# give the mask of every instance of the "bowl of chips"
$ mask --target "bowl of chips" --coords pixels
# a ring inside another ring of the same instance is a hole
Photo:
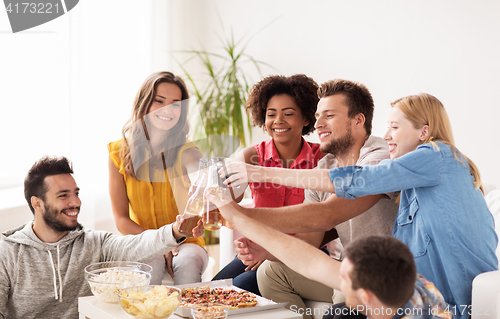
[[[88,283],[94,296],[105,302],[115,303],[118,302],[118,293],[121,289],[129,287],[149,285],[152,273],[152,267],[149,265],[137,262],[123,261],[113,261],[109,262],[103,262],[90,264],[84,268],[84,276]]]
[[[180,303],[182,291],[178,288],[159,285],[149,285],[145,286],[139,286],[122,289],[118,294],[119,302],[122,309],[128,314],[136,318],[145,319],[162,319],[167,318],[176,310]]]

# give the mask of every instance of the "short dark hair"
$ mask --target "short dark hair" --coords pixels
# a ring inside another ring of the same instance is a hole
[[[345,257],[354,265],[349,275],[352,282],[352,288],[355,290],[361,288],[369,290],[382,302],[388,306],[395,307],[402,307],[410,299],[414,292],[417,273],[413,255],[408,247],[396,238],[388,236],[369,236],[354,241],[347,246],[345,250]]]
[[[37,161],[30,169],[24,181],[24,190],[25,198],[33,214],[34,213],[34,209],[31,203],[31,197],[35,196],[45,201],[45,195],[48,189],[45,183],[45,178],[48,176],[64,174],[73,174],[72,163],[65,157],[50,157],[46,156]]]
[[[315,115],[319,99],[317,95],[318,85],[313,79],[303,74],[296,74],[288,77],[280,75],[274,75],[266,77],[254,85],[250,92],[246,105],[247,112],[251,114],[251,119],[252,125],[262,127],[265,123],[267,105],[270,99],[277,95],[287,95],[293,98],[295,102],[300,109],[303,116],[309,124],[303,127],[302,135],[306,135],[314,131]]]
[[[370,92],[364,85],[356,82],[340,79],[335,79],[323,83],[318,90],[318,94],[319,98],[322,98],[339,94],[344,94],[346,98],[346,102],[349,109],[348,116],[352,118],[361,112],[365,117],[365,122],[364,126],[368,135],[370,135],[372,130],[372,124],[374,109],[374,102]]]

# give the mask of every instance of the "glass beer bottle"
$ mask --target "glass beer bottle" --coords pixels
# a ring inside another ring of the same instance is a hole
[[[219,174],[219,169],[225,167],[224,162],[227,158],[220,157],[210,159],[210,164],[208,174],[208,182],[206,188],[206,192],[221,198],[228,192],[228,188],[223,183],[222,179]],[[203,217],[204,228],[209,231],[221,229],[220,228],[222,225],[222,218],[219,210],[216,205],[208,201],[205,201],[205,211]]]
[[[203,176],[206,178],[207,174],[208,174],[207,169],[209,165],[209,161],[208,159],[203,157],[204,158],[200,158],[199,163],[199,167],[197,175],[194,181],[191,185],[188,191],[188,197],[192,197],[190,196],[193,195],[197,188]],[[203,188],[206,184],[206,180],[205,179],[205,185],[203,185]]]
[[[208,177],[208,173],[207,168],[209,163],[207,159],[201,158],[199,162],[199,168],[198,175],[193,184],[190,188],[188,193],[189,197],[185,210],[182,216],[185,220],[179,228],[179,231],[184,234],[191,236],[193,236],[192,232],[193,228],[197,226],[198,222],[201,218],[204,205],[204,192]]]

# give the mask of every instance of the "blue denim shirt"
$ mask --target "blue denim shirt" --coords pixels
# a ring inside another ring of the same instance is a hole
[[[399,239],[407,245],[414,255],[418,272],[436,285],[452,308],[456,306],[456,317],[462,317],[459,310],[470,305],[472,284],[474,277],[481,273],[498,269],[498,263],[495,253],[498,239],[494,229],[494,219],[485,202],[482,192],[474,187],[467,161],[457,152],[462,162],[456,160],[451,147],[442,143],[437,143],[439,150],[429,143],[418,146],[415,150],[393,160],[383,160],[377,165],[361,167],[352,166],[330,170],[330,178],[334,182],[336,195],[347,199],[401,190],[401,195],[398,214],[393,229],[393,236]]]

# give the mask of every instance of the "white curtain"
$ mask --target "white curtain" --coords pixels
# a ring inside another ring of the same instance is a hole
[[[107,186],[108,177],[107,164],[108,156],[106,144],[121,138],[121,129],[130,115],[135,94],[146,77],[152,72],[169,68],[168,47],[168,2],[124,0],[119,2],[109,1],[85,0],[64,16],[32,29],[14,34],[9,31],[0,31],[0,115],[1,120],[0,129],[0,200],[3,196],[11,199],[0,210],[14,206],[25,205],[22,190],[24,176],[34,162],[45,155],[65,156],[73,161],[76,181],[81,189],[82,206],[80,222],[89,227],[104,219],[112,219]],[[0,17],[0,30],[10,30],[6,14]]]

